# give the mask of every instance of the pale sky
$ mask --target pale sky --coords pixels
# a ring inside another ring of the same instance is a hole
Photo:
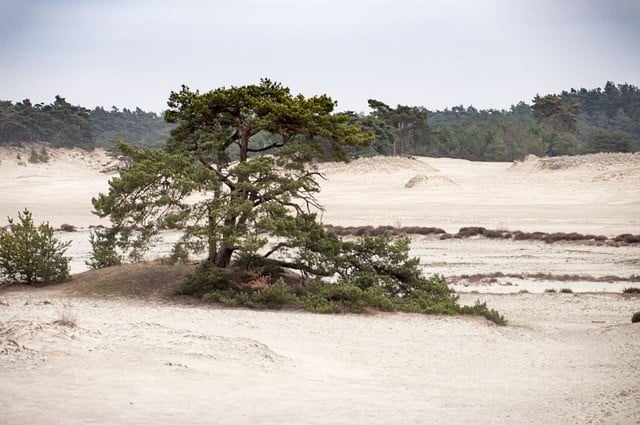
[[[204,92],[222,86],[253,84],[265,76],[307,96],[326,94],[338,101],[338,109],[368,112],[367,99],[374,98],[394,106],[400,104],[425,107],[432,110],[459,105],[503,109],[522,101],[529,103],[536,94],[558,93],[566,89],[603,87],[607,80],[640,86],[640,0],[293,0],[103,0],[0,0],[0,99],[51,103],[57,93],[75,105],[136,108],[157,112],[164,111],[169,94],[184,84]]]

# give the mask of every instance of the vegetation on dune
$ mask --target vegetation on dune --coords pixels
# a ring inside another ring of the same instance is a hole
[[[113,148],[117,140],[126,140],[139,146],[161,147],[169,137],[170,130],[175,126],[165,121],[162,115],[144,111],[139,108],[132,110],[125,108],[120,110],[114,106],[108,111],[101,107],[97,107],[89,112],[93,135],[95,139],[96,146],[106,148]]]
[[[22,213],[18,213],[17,223],[13,218],[9,217],[9,226],[5,229],[0,229],[0,276],[13,283],[25,283],[31,285],[41,285],[63,281],[69,278],[68,258],[63,255],[71,242],[63,243],[53,237],[54,229],[47,223],[43,223],[36,227],[30,212],[26,208]]]
[[[442,110],[430,111],[420,106],[399,105],[392,107],[379,100],[369,99],[371,112],[367,114],[350,112],[349,119],[374,133],[376,138],[371,145],[364,147],[352,147],[347,150],[352,155],[412,155],[459,158],[482,161],[509,161],[523,159],[526,155],[551,156],[606,152],[634,152],[640,149],[640,90],[632,85],[607,82],[603,88],[570,90],[558,94],[536,95],[530,104],[521,102],[507,110],[479,110],[473,107],[456,106]],[[97,107],[92,110],[69,104],[63,97],[57,96],[52,104],[34,104],[28,99],[15,103],[0,100],[0,145],[13,145],[25,142],[45,142],[55,146],[90,148],[97,146],[111,148],[117,140],[126,140],[134,145],[162,147],[175,123],[166,122],[161,115],[136,108],[135,110]]]
[[[574,232],[569,233],[561,232],[554,233],[513,231],[505,230],[493,230],[476,226],[460,228],[457,233],[451,234],[440,228],[416,226],[403,227],[391,226],[342,226],[326,225],[327,230],[342,236],[357,236],[368,235],[375,236],[387,233],[398,235],[438,235],[440,239],[449,239],[453,238],[462,239],[476,237],[484,237],[490,239],[507,239],[540,241],[550,244],[561,242],[605,243],[620,245],[630,245],[640,243],[640,235],[624,234],[609,238],[603,235],[581,234]]]
[[[56,96],[53,103],[46,105],[42,103],[33,105],[29,98],[15,104],[8,101],[0,101],[0,145],[13,145],[25,142],[45,142],[54,147],[78,147],[84,149],[93,149],[95,145],[89,113],[86,108],[72,105],[60,96]],[[32,155],[33,159],[38,159],[37,155]]]
[[[316,279],[301,280],[298,276],[282,276],[273,282],[271,276],[265,276],[259,269],[215,268],[204,262],[194,274],[187,278],[179,288],[173,291],[173,295],[189,295],[207,301],[220,303],[229,306],[262,309],[299,309],[319,313],[360,313],[366,311],[411,312],[450,315],[472,315],[481,316],[499,325],[506,325],[506,319],[496,311],[487,307],[486,303],[477,303],[472,306],[459,306],[458,297],[450,291],[443,277],[437,276],[429,278],[419,277],[409,282],[404,282],[405,289],[401,296],[384,285],[371,284],[371,280],[378,280],[379,276],[373,274],[367,279],[362,276],[356,280],[340,279],[337,283],[329,283]]]
[[[111,219],[112,227],[93,235],[94,267],[101,267],[120,260],[120,252],[138,261],[162,228],[182,231],[182,237],[174,246],[173,260],[185,260],[193,253],[206,252],[206,260],[176,293],[232,305],[251,307],[291,307],[326,312],[372,309],[450,314],[480,314],[500,324],[505,321],[500,315],[481,304],[469,307],[459,306],[455,297],[441,277],[425,278],[420,272],[417,259],[409,257],[409,238],[384,233],[374,236],[366,234],[354,240],[344,240],[318,223],[316,212],[323,210],[313,197],[319,189],[316,179],[321,178],[313,164],[317,160],[347,160],[349,149],[371,143],[372,135],[350,120],[349,115],[332,112],[336,104],[327,96],[310,97],[293,96],[287,87],[263,79],[259,85],[223,88],[201,94],[185,87],[171,94],[166,119],[176,124],[164,150],[138,149],[121,142],[120,149],[131,158],[130,166],[121,170],[119,176],[111,180],[109,192],[93,199],[96,214]]]

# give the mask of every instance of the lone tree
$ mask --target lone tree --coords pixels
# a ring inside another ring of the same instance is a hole
[[[372,135],[349,123],[347,114],[333,113],[336,103],[325,95],[306,98],[301,95],[293,96],[288,88],[263,78],[260,84],[218,89],[202,94],[185,86],[178,92],[171,92],[165,117],[168,122],[177,124],[163,150],[138,149],[124,143],[119,144],[120,149],[132,159],[130,165],[120,171],[120,175],[110,181],[109,193],[93,199],[95,211],[101,217],[109,216],[112,222],[110,230],[101,236],[103,240],[109,240],[135,258],[141,256],[160,228],[183,229],[183,236],[174,247],[174,255],[179,258],[191,252],[206,251],[208,261],[219,267],[228,267],[235,252],[254,254],[263,249],[261,256],[270,257],[312,241],[303,235],[316,232],[315,215],[321,208],[314,196],[320,189],[316,180],[320,177],[312,165],[315,160],[347,160],[347,147],[368,145],[372,140]],[[304,270],[309,267],[294,261],[288,264],[278,260],[283,265]],[[266,247],[270,239],[277,242]]]
[[[179,293],[233,302],[237,305],[294,305],[318,311],[363,309],[365,305],[388,310],[418,311],[435,313],[496,315],[484,305],[462,308],[442,277],[424,278],[418,266],[419,260],[409,257],[409,240],[385,234],[378,237],[366,235],[359,240],[342,241],[337,234],[327,231],[315,218],[321,207],[313,196],[320,190],[317,181],[320,177],[313,164],[316,160],[347,160],[347,149],[372,143],[373,135],[362,130],[349,115],[334,113],[335,103],[327,96],[310,97],[292,96],[289,89],[267,79],[257,85],[217,89],[203,94],[182,87],[181,91],[171,93],[165,119],[177,124],[163,150],[138,149],[121,142],[119,147],[131,160],[110,183],[109,192],[93,199],[96,214],[111,219],[113,227],[93,234],[94,268],[119,263],[121,251],[128,251],[134,259],[143,253],[160,229],[181,229],[182,237],[174,246],[174,258],[184,258],[191,252],[206,251],[207,259],[193,276],[184,281]],[[269,283],[271,277],[281,277],[281,268],[297,269],[307,276],[338,276],[338,281],[331,286],[313,279],[293,290],[280,280]],[[258,270],[260,276],[250,281],[236,282],[235,273]],[[238,268],[225,271],[232,263],[232,257]]]

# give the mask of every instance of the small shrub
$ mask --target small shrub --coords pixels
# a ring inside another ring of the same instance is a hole
[[[543,292],[550,293],[555,293],[557,292],[556,289],[552,288],[548,288]]]
[[[115,233],[109,230],[105,230],[103,229],[96,229],[90,233],[90,242],[92,249],[91,261],[85,261],[86,264],[93,269],[98,269],[122,264],[122,256],[117,252],[116,248]]]
[[[640,243],[640,235],[625,234],[621,234],[613,239],[615,243],[616,242],[621,242],[631,244]]]
[[[68,224],[62,224],[60,227],[60,231],[69,232],[74,232],[76,231],[76,227],[72,225]]]
[[[631,320],[632,323],[639,323],[640,321],[640,311],[633,313]]]
[[[39,161],[43,163],[47,163],[49,160],[49,156],[47,151],[44,146],[42,148],[41,146],[40,152],[38,156],[39,157]]]
[[[65,310],[60,313],[60,318],[54,321],[53,323],[59,325],[68,327],[72,327],[72,328],[77,326],[76,320],[77,320],[76,316],[70,312],[66,310]]]
[[[9,227],[0,233],[0,272],[8,281],[16,283],[26,283],[30,285],[39,285],[63,281],[69,278],[68,258],[63,255],[71,242],[63,243],[53,237],[54,229],[47,223],[43,223],[36,227],[33,221],[32,215],[26,208],[22,213],[18,213],[18,222],[14,222],[13,218],[8,218]]]
[[[210,298],[212,293],[220,290],[225,291],[233,287],[233,272],[229,269],[223,269],[214,267],[210,262],[205,262],[196,269],[195,273],[186,278],[178,289],[173,293],[177,295],[189,295],[199,298],[203,298],[207,294]]]
[[[464,228],[460,228],[456,236],[456,237],[461,238],[465,238],[475,236],[479,236],[483,234],[486,230],[484,227],[462,227]]]
[[[28,160],[31,163],[36,163],[40,162],[38,154],[35,149],[32,148],[30,152],[30,156]]]
[[[573,293],[573,291],[569,288],[563,288],[558,292],[563,293]]]
[[[627,288],[624,288],[622,292],[622,293],[627,294],[640,294],[640,288],[636,287],[631,287]]]
[[[283,280],[280,280],[272,285],[270,285],[258,292],[254,292],[250,298],[252,302],[252,306],[257,306],[265,308],[280,309],[288,305],[295,304],[295,296],[288,286]]]
[[[459,309],[462,314],[479,315],[484,317],[488,320],[496,324],[501,326],[505,326],[508,322],[499,312],[493,309],[489,309],[485,303],[481,303],[478,301],[475,305],[471,306],[464,306]]]
[[[512,233],[508,231],[498,230],[489,230],[485,229],[482,233],[483,236],[490,239],[508,239],[512,237]]]

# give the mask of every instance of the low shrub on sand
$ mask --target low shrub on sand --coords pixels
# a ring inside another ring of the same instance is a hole
[[[639,323],[640,321],[640,311],[633,313],[633,315],[631,321],[633,323]]]
[[[449,289],[445,280],[439,276],[428,278],[419,277],[411,283],[412,287],[399,295],[391,293],[381,285],[369,285],[367,276],[363,275],[351,280],[343,280],[333,283],[312,279],[301,281],[299,277],[285,274],[274,281],[257,273],[236,268],[222,269],[203,264],[193,274],[186,278],[178,289],[173,291],[173,295],[188,295],[207,301],[219,303],[228,306],[261,309],[280,309],[284,308],[299,309],[319,313],[358,313],[368,311],[396,311],[451,315],[479,315],[496,324],[503,325],[507,323],[506,319],[495,310],[488,308],[485,303],[468,306],[460,306],[456,295]],[[263,285],[254,285],[255,281],[261,281]]]

